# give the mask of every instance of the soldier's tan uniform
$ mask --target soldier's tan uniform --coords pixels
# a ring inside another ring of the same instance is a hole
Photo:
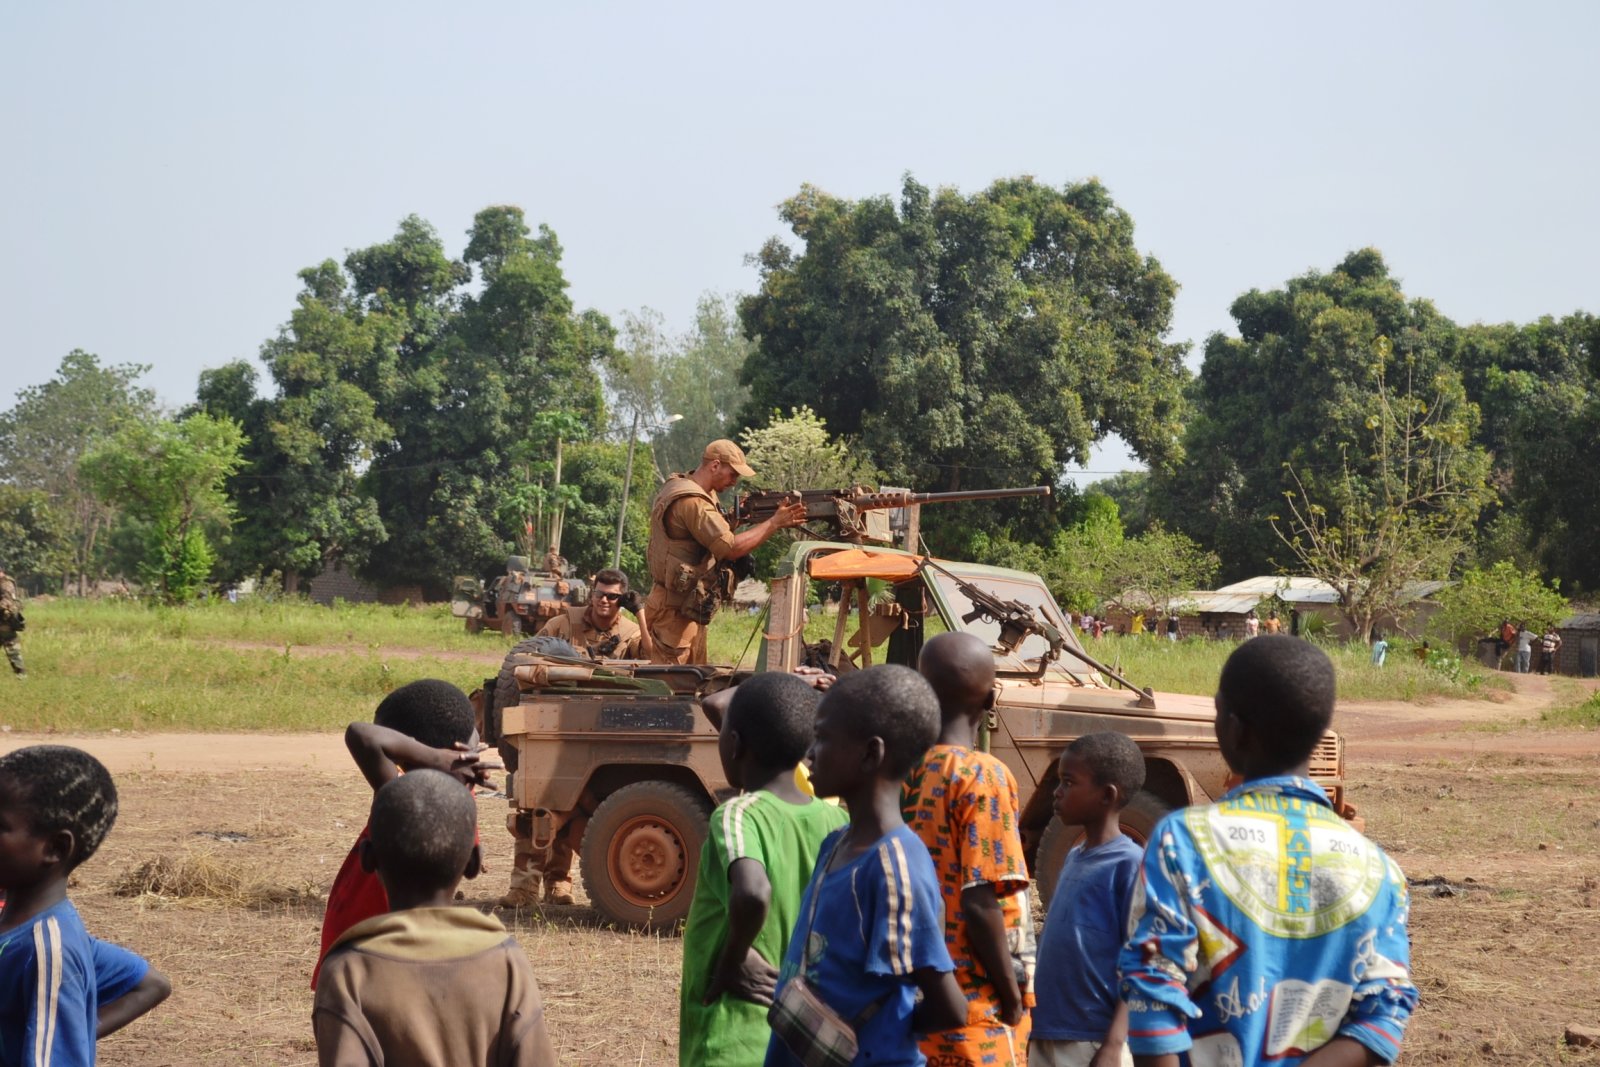
[[[654,646],[653,663],[706,663],[706,630],[714,605],[711,582],[714,565],[732,552],[735,537],[711,493],[684,473],[669,479],[657,494],[652,509],[647,561],[653,585],[645,605],[646,619]]]
[[[16,624],[21,621],[21,607],[14,581],[0,568],[0,644],[15,674],[22,678],[26,676]]]
[[[590,618],[588,606],[566,608],[564,612],[553,617],[539,630],[538,636],[556,637],[565,640],[594,659],[606,658],[627,659],[640,659],[643,637],[639,626],[618,613],[609,629],[600,631]]]

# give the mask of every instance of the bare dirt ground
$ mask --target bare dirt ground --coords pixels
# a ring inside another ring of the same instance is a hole
[[[1368,819],[1368,830],[1413,878],[1414,967],[1424,1001],[1410,1028],[1403,1064],[1600,1063],[1600,1053],[1566,1049],[1561,1036],[1567,1024],[1600,1025],[1600,819],[1593,782],[1600,765],[1600,731],[1553,731],[1526,724],[1555,699],[1547,678],[1519,677],[1516,692],[1503,702],[1345,705],[1336,724],[1347,737],[1351,797]],[[0,751],[39,741],[76,744],[98,754],[117,775],[123,814],[104,848],[77,874],[73,896],[91,930],[143,952],[175,981],[174,997],[153,1014],[102,1045],[103,1062],[132,1065],[312,1065],[308,978],[317,948],[323,894],[361,825],[370,799],[336,735],[119,735],[31,737],[6,733]],[[564,1064],[675,1064],[677,987],[681,952],[678,940],[610,930],[582,905],[505,917],[530,955],[545,995],[548,1018]],[[491,872],[466,887],[467,901],[487,906],[503,889],[510,860],[504,801],[484,796],[479,807]],[[116,887],[142,866],[163,858],[208,881],[183,895],[120,895]]]

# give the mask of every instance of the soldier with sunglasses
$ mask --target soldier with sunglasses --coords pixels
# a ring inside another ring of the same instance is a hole
[[[625,606],[638,613],[637,596],[629,588],[629,579],[623,571],[607,568],[595,574],[587,606],[571,607],[550,619],[540,631],[538,635],[562,638],[592,658],[639,659],[648,658],[646,639],[640,626],[622,616],[621,608]]]

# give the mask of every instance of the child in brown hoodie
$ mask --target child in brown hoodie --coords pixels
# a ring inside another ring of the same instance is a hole
[[[438,771],[418,770],[388,782],[377,793],[371,810],[370,839],[362,844],[361,863],[376,872],[388,895],[390,911],[358,923],[339,937],[326,958],[316,994],[313,1023],[320,1067],[366,1067],[401,1063],[426,1067],[511,1065],[541,1067],[557,1063],[545,1024],[539,992],[525,953],[497,918],[452,903],[460,879],[477,875],[476,803],[454,778]]]

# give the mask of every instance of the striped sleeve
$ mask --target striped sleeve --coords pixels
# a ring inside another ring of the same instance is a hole
[[[739,795],[721,805],[713,815],[713,837],[718,839],[726,857],[725,866],[730,866],[739,859],[753,859],[764,867],[769,867],[763,836],[754,811],[760,799],[760,793],[752,792]]]
[[[65,944],[62,925],[58,917],[51,915],[33,924],[33,961],[28,983],[28,1016],[21,1062],[26,1067],[62,1067],[94,1062],[93,1045],[95,1005],[94,993],[82,959],[75,957],[72,945]]]
[[[921,842],[908,832],[886,836],[876,847],[876,864],[866,864],[858,880],[871,891],[857,896],[868,896],[862,916],[872,924],[866,932],[868,949],[864,968],[870,973],[904,978],[920,968],[953,971],[944,936],[944,910],[934,866]]]

